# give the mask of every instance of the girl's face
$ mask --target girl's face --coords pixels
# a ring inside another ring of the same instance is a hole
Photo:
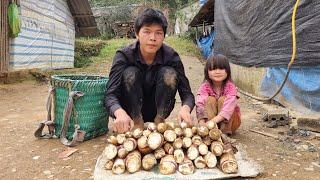
[[[224,79],[225,80],[227,77],[227,73],[225,69],[215,69],[213,70],[208,70],[208,74],[210,79],[215,83],[222,83]]]

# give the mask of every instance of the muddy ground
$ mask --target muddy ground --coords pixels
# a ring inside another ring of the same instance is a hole
[[[0,179],[88,179],[93,178],[93,173],[96,161],[106,145],[106,137],[102,136],[92,140],[84,142],[75,147],[79,150],[68,158],[62,159],[58,159],[58,154],[66,148],[57,139],[45,140],[38,140],[33,135],[34,131],[37,127],[39,122],[46,117],[45,104],[48,88],[48,86],[35,81],[23,81],[25,82],[13,84],[0,85],[0,136],[1,140],[0,147]],[[261,173],[256,179],[320,179],[320,152],[319,137],[309,132],[302,131],[298,131],[288,136],[289,126],[285,126],[276,128],[267,128],[266,123],[261,120],[263,111],[272,107],[242,96],[239,100],[242,113],[242,125],[235,135],[231,136],[237,141],[237,145],[245,150],[249,158],[259,164]],[[192,89],[195,94],[202,80],[203,65],[196,58],[190,57],[182,57]],[[251,131],[252,129],[270,133],[280,137],[277,139],[257,134]],[[175,119],[181,102],[178,100],[174,111],[168,119]],[[108,69],[109,64],[103,64],[100,68]],[[296,112],[291,112],[294,116]]]

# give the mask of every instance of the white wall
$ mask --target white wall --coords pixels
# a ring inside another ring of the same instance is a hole
[[[74,52],[75,30],[73,19],[68,7],[66,0],[23,0],[20,7],[21,19],[21,31],[18,37],[11,39],[10,44],[10,69],[12,70],[36,68],[49,69],[72,68],[74,67]]]

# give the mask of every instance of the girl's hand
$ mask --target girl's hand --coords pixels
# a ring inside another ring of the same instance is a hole
[[[217,124],[225,120],[224,117],[223,117],[219,115],[215,116],[212,120]]]
[[[207,120],[208,119],[203,118],[198,120],[198,124],[202,126],[206,126]]]

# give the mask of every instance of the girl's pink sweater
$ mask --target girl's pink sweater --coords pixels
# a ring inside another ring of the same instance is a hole
[[[238,114],[240,118],[240,109],[238,105],[237,104],[237,89],[235,85],[232,81],[227,81],[225,87],[221,90],[220,94],[216,93],[213,89],[209,82],[205,81],[199,88],[196,99],[196,109],[197,119],[206,118],[204,113],[205,107],[205,103],[208,97],[211,96],[215,97],[217,99],[222,96],[224,96],[225,100],[222,108],[218,115],[222,116],[223,117],[228,121],[231,117],[234,112]]]

